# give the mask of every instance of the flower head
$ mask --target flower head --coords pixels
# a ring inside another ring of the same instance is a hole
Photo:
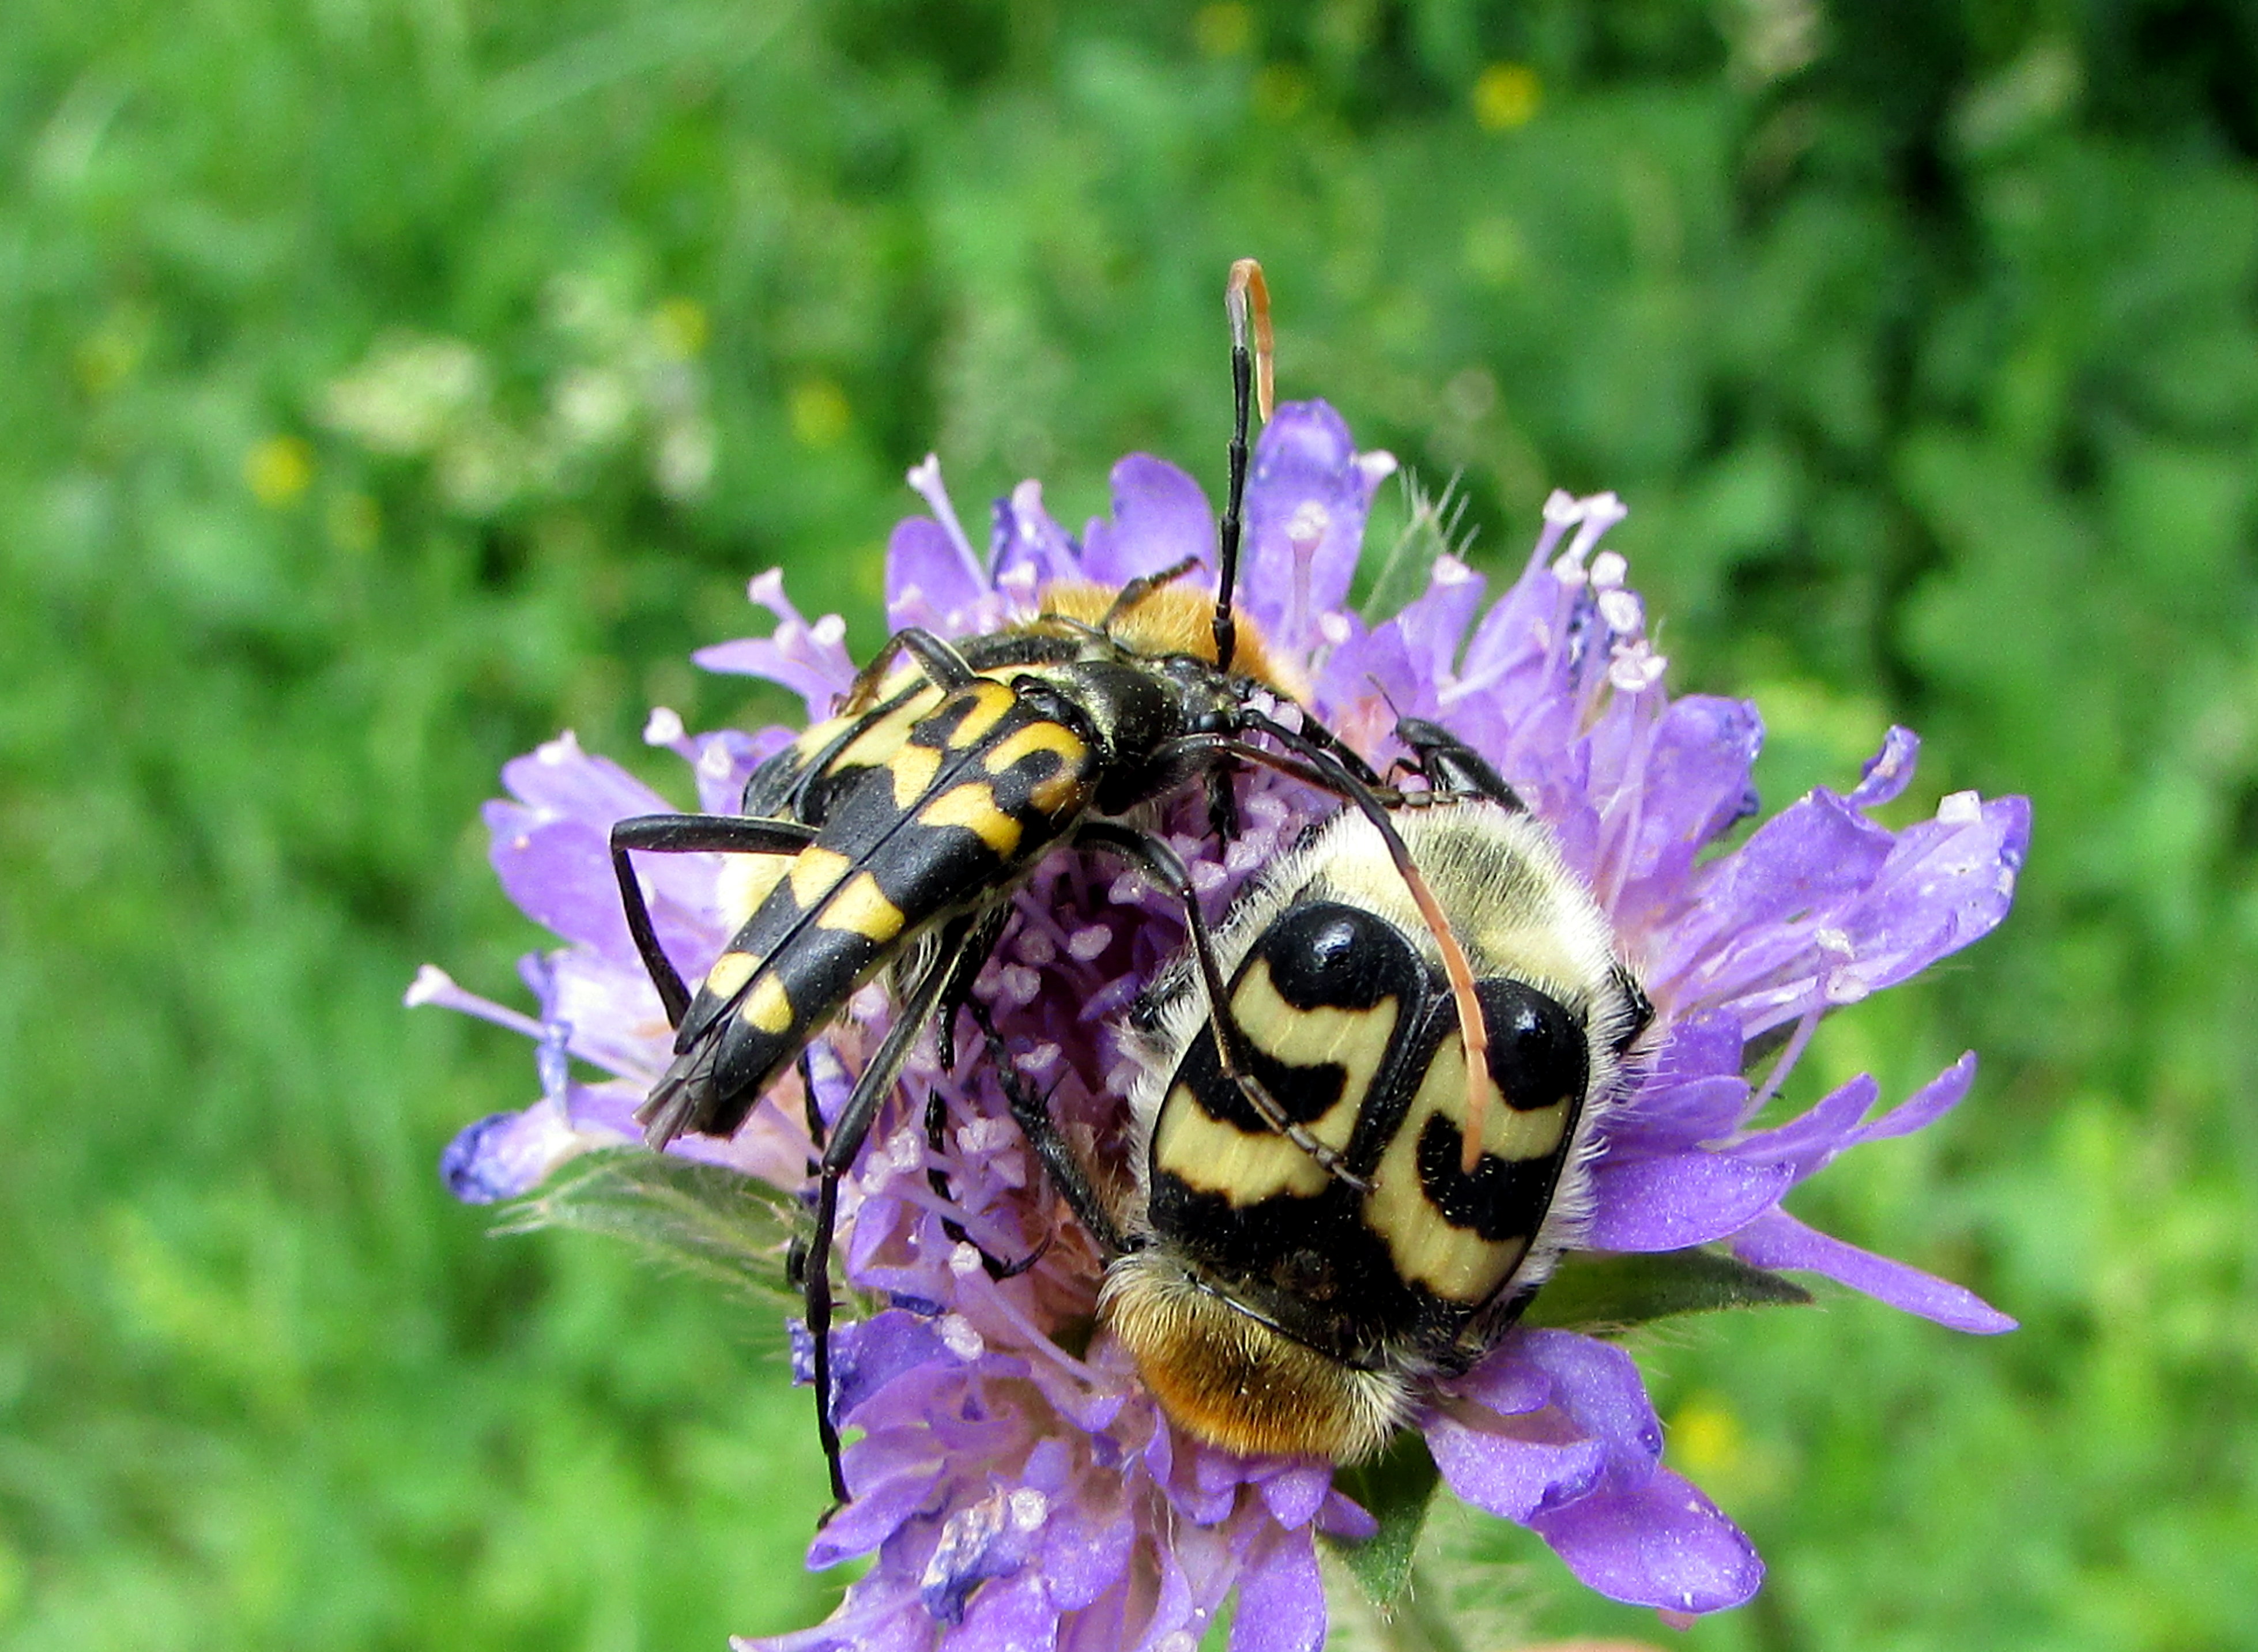
[[[1623,558],[1600,547],[1624,509],[1613,496],[1552,499],[1526,569],[1492,602],[1480,576],[1447,555],[1402,613],[1369,627],[1346,610],[1370,500],[1393,460],[1356,452],[1338,415],[1316,402],[1282,408],[1260,440],[1249,489],[1243,611],[1311,682],[1310,711],[1378,759],[1399,716],[1436,720],[1483,752],[1552,830],[1601,902],[1658,1010],[1651,1060],[1601,1121],[1577,1244],[1589,1251],[1670,1253],[1719,1244],[1754,1267],[1811,1271],[1961,1329],[1998,1331],[2012,1323],[1963,1289],[1815,1232],[1779,1209],[1789,1188],[1852,1145],[1920,1129],[1966,1094],[1972,1055],[1888,1111],[1863,1076],[1783,1125],[1753,1127],[1827,1011],[1901,980],[1987,932],[2006,912],[2028,831],[2024,802],[1948,797],[1933,819],[1894,833],[1871,818],[1910,782],[1917,742],[1897,729],[1849,792],[1814,791],[1723,853],[1703,853],[1757,807],[1750,777],[1763,728],[1751,705],[1668,694]],[[1315,1540],[1365,1538],[1375,1526],[1322,1462],[1235,1457],[1193,1442],[1168,1422],[1110,1337],[1088,1335],[1104,1261],[1047,1186],[986,1059],[945,1072],[921,1054],[844,1188],[843,1274],[878,1310],[834,1332],[837,1422],[862,1432],[844,1457],[853,1500],[814,1539],[810,1564],[876,1556],[832,1620],[763,1646],[1191,1648],[1234,1589],[1237,1652],[1314,1648],[1326,1623]],[[1756,1590],[1762,1566],[1738,1528],[1662,1461],[1662,1433],[1635,1365],[1614,1343],[1534,1324],[1516,1329],[1471,1373],[1437,1388],[1423,1426],[1436,1467],[1461,1498],[1535,1530],[1590,1587],[1687,1614],[1737,1605]],[[466,1129],[443,1166],[451,1188],[472,1201],[519,1195],[579,1152],[637,1139],[630,1114],[668,1060],[667,1024],[622,922],[604,840],[613,820],[673,806],[565,735],[504,770],[513,800],[489,805],[495,866],[514,899],[568,944],[528,964],[537,1021],[484,1003],[428,970],[409,996],[482,1013],[539,1039],[542,1099]],[[1182,929],[1168,898],[1115,863],[1059,853],[1040,863],[976,987],[1020,1075],[1046,1091],[1062,1129],[1102,1145],[1118,1142],[1135,1064],[1116,1020],[1175,952]],[[1116,582],[1211,552],[1215,521],[1199,486],[1171,464],[1133,456],[1114,470],[1112,516],[1070,537],[1028,482],[996,504],[985,552],[973,546],[930,458],[909,478],[930,507],[893,534],[886,577],[889,620],[963,636],[1033,614],[1040,585],[1063,576]],[[1212,910],[1334,801],[1275,776],[1245,777],[1240,836],[1218,847],[1189,801],[1167,822]],[[823,716],[855,675],[835,619],[806,622],[769,573],[750,592],[777,619],[770,636],[706,649],[699,663],[783,683]],[[725,945],[717,856],[654,856],[643,869],[662,942],[693,970]],[[671,1148],[797,1192],[811,1146],[797,1083],[786,1082],[726,1143],[686,1137]],[[786,730],[691,735],[663,711],[646,733],[690,765],[700,808],[726,811]],[[813,1106],[833,1117],[888,1006],[875,989],[810,1053]],[[1746,1075],[1752,1043],[1785,1037],[1761,1078]],[[935,1093],[946,1106],[937,1138],[924,1123]]]

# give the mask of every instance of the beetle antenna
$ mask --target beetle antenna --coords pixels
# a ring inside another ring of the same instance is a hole
[[[1250,394],[1266,424],[1274,407],[1274,342],[1267,283],[1258,260],[1242,258],[1232,264],[1226,288],[1225,305],[1232,337],[1233,427],[1229,450],[1229,476],[1225,506],[1220,526],[1218,601],[1212,622],[1218,670],[1228,673],[1235,653],[1236,628],[1232,607],[1242,529],[1243,504],[1247,468]]]

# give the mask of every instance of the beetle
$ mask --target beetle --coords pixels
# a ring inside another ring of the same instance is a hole
[[[1233,1451],[1313,1455],[1347,1464],[1373,1457],[1413,1414],[1428,1384],[1467,1371],[1520,1316],[1573,1237],[1586,1208],[1584,1159],[1653,1011],[1591,890],[1567,867],[1553,838],[1480,755],[1435,724],[1407,719],[1397,728],[1426,787],[1390,795],[1389,820],[1469,958],[1488,1049],[1472,1059],[1441,950],[1374,820],[1345,808],[1242,893],[1215,933],[1210,961],[1187,954],[1158,979],[1132,1017],[1130,1045],[1141,1071],[1129,1100],[1130,1186],[1069,1144],[1039,1095],[1007,1067],[1010,1103],[1061,1193],[1109,1258],[1098,1310],[1168,1414],[1194,1436]],[[1229,1079],[1223,1025],[1280,1112],[1335,1155],[1345,1174],[1328,1175]]]

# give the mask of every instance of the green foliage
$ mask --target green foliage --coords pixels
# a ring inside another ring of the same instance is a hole
[[[787,1280],[786,1250],[802,1213],[792,1197],[727,1169],[649,1153],[623,1151],[596,1154],[510,1208],[498,1232],[529,1233],[554,1229],[600,1234],[626,1241],[652,1258],[745,1294],[772,1310],[799,1302]]]
[[[1526,1324],[1601,1335],[1622,1331],[1678,1316],[1770,1306],[1804,1306],[1814,1301],[1809,1292],[1784,1276],[1747,1265],[1718,1250],[1698,1249],[1652,1255],[1568,1254],[1523,1317]]]
[[[1410,1429],[1400,1434],[1380,1459],[1340,1471],[1336,1479],[1338,1488],[1373,1514],[1379,1526],[1372,1536],[1355,1542],[1328,1540],[1328,1544],[1370,1600],[1383,1610],[1395,1606],[1411,1583],[1415,1557],[1430,1507],[1440,1485],[1440,1477],[1423,1436]]]
[[[1373,0],[1069,9],[1047,0],[636,0],[469,9],[441,0],[192,0],[166,8],[18,0],[0,50],[0,1095],[13,1147],[0,1164],[0,1639],[20,1647],[700,1646],[809,1620],[832,1585],[796,1570],[823,1492],[805,1396],[786,1390],[773,1315],[569,1234],[494,1242],[428,1171],[454,1128],[531,1093],[527,1051],[496,1031],[397,1007],[426,958],[502,997],[535,935],[493,890],[474,812],[501,760],[559,729],[655,776],[637,735],[653,702],[707,727],[790,709],[686,666],[691,648],[745,631],[744,579],[782,562],[799,602],[876,640],[879,557],[908,464],[936,448],[967,510],[1031,473],[1069,521],[1104,507],[1105,466],[1138,446],[1218,476],[1225,423],[1218,283],[1231,256],[1260,253],[1280,302],[1282,393],[1324,395],[1438,489],[1455,475],[1485,571],[1514,567],[1546,487],[1616,488],[1636,511],[1621,533],[1683,684],[1763,699],[1769,799],[1850,776],[1892,719],[1928,737],[1917,809],[1960,787],[2033,794],[2038,832],[2015,918],[1967,960],[1830,1024],[1788,1102],[1866,1067],[1900,1095],[1973,1043],[1987,1060],[1971,1103],[1937,1131],[1857,1153],[1795,1196],[1800,1215],[1970,1284],[2025,1322],[2011,1338],[1962,1339],[1852,1299],[1815,1314],[1724,1315],[1644,1345],[1672,1457],[1750,1527],[1772,1566],[1759,1605],[1689,1634],[1694,1648],[2172,1648],[2254,1644],[2257,1417],[2258,586],[2258,43],[2239,10],[2202,0],[2098,4]],[[1530,1567],[1545,1633],[1654,1633],[1580,1594],[1524,1535],[1479,1525],[1463,1558]]]

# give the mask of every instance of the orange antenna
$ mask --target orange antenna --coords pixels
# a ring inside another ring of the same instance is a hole
[[[1231,268],[1226,291],[1226,303],[1235,349],[1247,349],[1250,343],[1255,365],[1256,402],[1260,420],[1267,425],[1275,408],[1275,346],[1267,282],[1259,261],[1250,258],[1235,260]]]

